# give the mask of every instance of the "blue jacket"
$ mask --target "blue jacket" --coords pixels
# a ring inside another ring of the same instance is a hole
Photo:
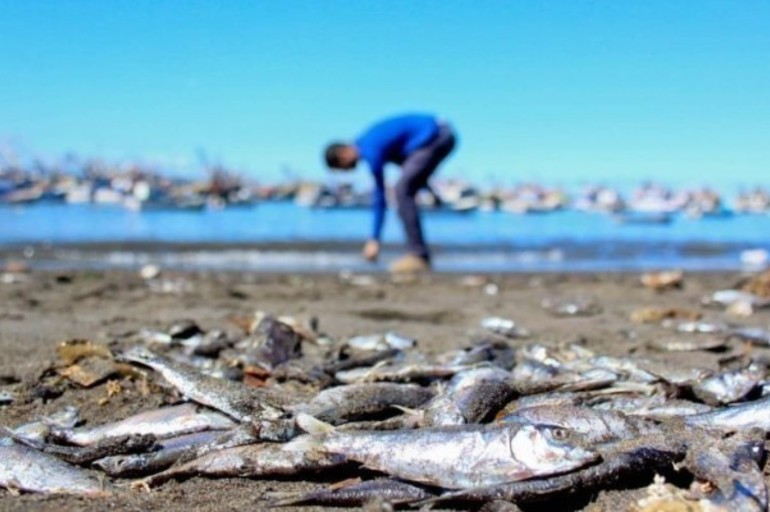
[[[372,126],[353,142],[358,150],[360,158],[367,162],[374,177],[375,185],[373,193],[373,208],[374,218],[372,238],[376,240],[380,239],[383,226],[386,207],[384,176],[384,167],[386,163],[400,164],[413,152],[428,144],[437,134],[439,129],[437,120],[434,116],[422,114],[408,114],[390,118],[383,120]]]

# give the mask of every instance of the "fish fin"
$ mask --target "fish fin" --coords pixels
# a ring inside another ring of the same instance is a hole
[[[393,405],[390,407],[392,407],[408,415],[415,416],[421,416],[425,413],[422,410],[410,408],[398,405]]]
[[[299,413],[296,418],[296,422],[299,427],[306,432],[312,435],[321,435],[335,432],[334,426],[317,419],[309,414],[303,413]]]

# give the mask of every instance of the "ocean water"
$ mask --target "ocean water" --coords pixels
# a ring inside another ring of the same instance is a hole
[[[379,265],[361,263],[356,246],[368,236],[372,219],[368,210],[321,210],[298,207],[291,203],[275,202],[222,210],[136,212],[113,206],[48,204],[0,207],[0,247],[7,250],[27,245],[48,248],[43,257],[40,250],[30,263],[44,267],[133,267],[152,262],[168,267],[284,271],[383,270],[387,262],[402,252],[403,235],[396,214],[390,211],[383,239],[388,246]],[[447,271],[499,271],[628,270],[672,267],[703,270],[727,270],[743,268],[742,255],[745,250],[770,249],[770,215],[742,215],[697,219],[680,216],[665,224],[624,224],[606,215],[569,211],[546,214],[519,215],[502,212],[476,212],[465,214],[437,211],[424,214],[424,229],[435,250],[435,269]],[[110,248],[93,248],[87,244],[110,244]]]

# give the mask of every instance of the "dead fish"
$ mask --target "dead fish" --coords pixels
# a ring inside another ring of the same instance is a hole
[[[557,427],[537,425],[496,425],[492,426],[470,425],[459,427],[444,427],[402,431],[382,431],[335,432],[332,427],[304,414],[298,414],[297,421],[299,427],[313,435],[291,443],[293,448],[306,452],[335,453],[397,478],[452,489],[473,487],[513,481],[572,470],[598,460],[598,454],[581,447],[583,441],[577,434]]]
[[[93,427],[87,427],[75,429],[59,429],[52,432],[56,437],[64,440],[69,443],[82,446],[92,444],[108,438],[130,435],[154,434],[159,439],[190,433],[208,430],[220,430],[232,428],[235,424],[227,417],[214,411],[200,410],[195,404],[183,404],[181,405],[146,411],[119,421]]]
[[[677,386],[684,386],[692,384],[710,376],[712,371],[704,368],[683,366],[677,363],[672,363],[667,360],[638,359],[636,363],[640,369],[664,381]]]
[[[722,333],[727,332],[731,329],[725,324],[721,323],[694,321],[676,322],[667,320],[662,323],[662,326],[686,333]]]
[[[516,323],[512,320],[499,317],[487,317],[482,320],[480,324],[481,327],[493,333],[501,335],[510,338],[523,338],[529,336],[529,331],[516,325]]]
[[[662,351],[676,352],[703,351],[708,351],[720,349],[726,347],[726,340],[722,337],[704,335],[695,337],[669,337],[657,338],[649,343],[649,347]]]
[[[412,348],[416,345],[416,340],[391,331],[382,335],[378,334],[362,336],[358,336],[348,339],[345,344],[349,347],[357,350],[370,351],[381,351],[393,349],[402,351]]]
[[[737,290],[721,290],[715,292],[711,295],[703,298],[702,301],[704,305],[716,305],[725,307],[729,307],[737,303],[747,304],[753,308],[760,308],[770,306],[770,299],[758,296],[751,293]]]
[[[79,409],[75,407],[69,406],[53,414],[41,418],[32,422],[24,424],[13,429],[13,436],[23,438],[27,440],[43,442],[52,430],[71,429],[75,427],[79,420]]]
[[[451,379],[442,393],[424,407],[422,425],[427,426],[461,425],[480,422],[499,409],[513,396],[514,390],[510,382],[511,374],[499,368],[476,368],[458,373]]]
[[[708,495],[704,497],[716,505],[731,511],[766,511],[768,507],[768,493],[761,467],[765,452],[763,431],[736,435],[730,438],[710,440],[707,436],[701,435],[693,448],[688,453],[682,464],[699,479],[712,483],[717,489],[717,495]]]
[[[764,369],[752,364],[748,367],[720,373],[695,383],[692,388],[695,395],[709,405],[722,405],[738,401],[744,398],[759,386],[765,375]]]
[[[105,456],[94,461],[92,465],[110,476],[123,478],[140,476],[161,471],[171,466],[185,453],[197,447],[205,445],[222,435],[222,431],[205,431],[174,437],[157,442],[158,449],[150,452]]]
[[[156,438],[153,434],[135,435],[126,435],[104,439],[96,443],[85,446],[73,446],[56,444],[30,439],[14,435],[12,431],[8,431],[9,436],[13,438],[15,442],[48,454],[55,455],[60,459],[72,464],[81,465],[86,465],[98,459],[118,454],[125,454],[148,451],[156,448]]]
[[[291,476],[331,468],[345,463],[345,458],[341,455],[302,451],[292,449],[293,443],[302,439],[298,438],[287,444],[271,443],[260,443],[214,451],[188,462],[174,466],[163,472],[151,476],[139,481],[136,485],[152,487],[159,485],[169,480],[194,476],[219,477],[264,477]]]
[[[744,341],[747,341],[755,345],[766,347],[770,346],[770,331],[757,327],[734,327],[729,330],[728,334],[728,338],[737,338]]]
[[[687,446],[678,439],[667,439],[666,436],[654,435],[633,440],[609,444],[601,448],[601,462],[560,475],[474,488],[446,493],[436,498],[415,504],[420,505],[446,501],[469,502],[487,502],[493,500],[505,500],[520,504],[536,503],[551,499],[559,499],[571,494],[602,490],[625,480],[630,480],[661,471],[669,467],[685,455]]]
[[[307,403],[290,408],[295,412],[303,412],[317,418],[322,421],[336,424],[351,420],[361,419],[371,415],[390,410],[395,406],[410,408],[420,407],[435,395],[432,391],[417,385],[386,383],[366,383],[345,385],[331,388],[324,390]]]
[[[402,354],[401,350],[393,349],[369,353],[371,352],[347,354],[344,350],[340,355],[345,358],[327,363],[322,366],[322,370],[329,375],[334,375],[335,373],[356,368],[369,367],[394,359]]]
[[[282,411],[269,403],[268,399],[277,400],[277,396],[264,390],[251,388],[242,384],[204,375],[194,368],[159,355],[143,347],[137,346],[121,354],[120,359],[148,366],[159,373],[171,384],[189,399],[220,411],[239,421],[246,421],[253,418],[276,419],[283,415]]]
[[[541,301],[541,307],[553,316],[560,317],[589,316],[594,316],[601,313],[603,309],[594,298],[586,296],[576,296],[578,297],[558,298],[546,298]]]
[[[404,363],[375,366],[371,368],[357,368],[335,372],[335,378],[345,384],[385,381],[398,382],[407,382],[417,380],[433,379],[450,377],[458,372],[471,368],[471,366],[442,364],[418,363]]]
[[[642,435],[660,433],[660,429],[655,424],[635,418],[630,418],[616,411],[607,411],[595,410],[587,407],[571,406],[551,406],[545,405],[520,410],[497,419],[498,423],[542,424],[560,427],[578,432],[590,443],[601,443],[633,438]]]
[[[496,418],[502,417],[506,415],[522,409],[546,405],[556,406],[561,405],[579,405],[585,398],[575,392],[553,392],[551,393],[541,393],[519,397],[515,400],[506,405],[497,413]]]
[[[755,428],[761,429],[766,433],[770,431],[770,396],[753,401],[715,409],[709,412],[684,417],[687,425],[730,432],[743,431]]]
[[[264,497],[271,501],[271,506],[284,506],[306,504],[340,507],[360,507],[376,498],[384,500],[394,505],[411,503],[432,498],[433,494],[420,487],[396,480],[381,478],[361,482],[359,481],[346,485],[337,485],[303,493],[270,493]]]
[[[632,416],[655,420],[662,420],[712,411],[712,407],[704,404],[680,399],[669,399],[664,396],[657,395],[652,397],[626,397],[604,401],[591,406],[599,410],[614,410]]]
[[[46,454],[29,447],[12,443],[10,444],[0,444],[0,486],[10,490],[48,494],[68,494],[95,497],[110,495],[100,481],[84,470],[66,463],[51,455]]]
[[[436,359],[440,363],[445,363],[453,365],[474,365],[484,363],[488,363],[492,365],[509,371],[515,365],[515,352],[513,348],[506,343],[501,341],[487,341],[483,340],[475,345],[467,348],[443,354]]]

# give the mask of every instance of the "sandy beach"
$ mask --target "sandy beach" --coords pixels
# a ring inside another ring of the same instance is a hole
[[[620,355],[634,353],[671,360],[681,356],[691,363],[716,369],[718,356],[712,353],[661,354],[647,347],[650,341],[669,331],[658,325],[633,323],[628,316],[636,309],[649,306],[686,308],[701,312],[707,320],[728,320],[741,324],[767,326],[769,313],[761,310],[748,318],[729,317],[721,310],[702,307],[699,298],[718,289],[730,288],[742,277],[737,273],[686,274],[683,288],[659,293],[641,286],[638,273],[594,274],[523,274],[478,276],[434,275],[396,284],[383,275],[345,281],[336,275],[265,275],[234,273],[194,273],[164,272],[153,287],[135,272],[36,272],[6,275],[0,289],[0,389],[34,389],[41,374],[56,358],[55,346],[66,339],[83,338],[121,348],[128,336],[142,328],[164,329],[179,319],[192,319],[205,329],[238,330],[231,317],[252,315],[257,309],[303,320],[316,317],[321,331],[336,339],[394,330],[417,339],[421,351],[435,353],[468,345],[482,318],[493,315],[512,319],[531,332],[531,337],[510,344],[578,342],[602,354]],[[109,498],[87,500],[78,498],[28,495],[16,496],[0,490],[0,509],[5,510],[212,510],[258,510],[267,504],[259,500],[262,492],[307,489],[337,480],[333,473],[320,481],[223,479],[213,480],[194,478],[181,482],[171,482],[149,493],[127,490]],[[15,426],[68,405],[78,405],[86,424],[96,424],[160,405],[171,398],[162,392],[144,396],[134,384],[126,382],[119,393],[108,397],[104,384],[85,390],[65,382],[53,390],[37,390],[38,398],[0,408],[3,425]],[[590,296],[601,306],[603,312],[589,317],[555,317],[541,307],[542,299]],[[629,501],[639,498],[643,490],[604,493],[564,506],[563,510],[625,510]]]

